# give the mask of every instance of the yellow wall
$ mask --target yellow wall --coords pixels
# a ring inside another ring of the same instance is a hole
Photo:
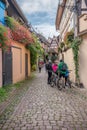
[[[16,83],[17,82],[25,79],[25,54],[28,54],[28,76],[30,76],[30,51],[25,48],[24,45],[13,41],[12,54],[12,63],[13,71],[12,69],[13,73],[13,83]]]
[[[83,85],[87,88],[87,34],[82,37],[83,39],[83,41],[81,45],[80,44],[79,58],[79,70],[80,82],[84,84]],[[70,74],[70,77],[71,81],[75,82],[75,69],[74,65],[73,54],[72,49],[67,50],[69,51],[62,53],[64,54],[64,58],[65,64],[66,62],[69,68],[69,70],[72,70]],[[60,60],[62,57],[63,56],[60,56]]]
[[[2,50],[0,48],[0,88],[2,85]]]
[[[80,67],[79,70],[80,80],[84,85],[87,89],[87,34],[83,36],[83,41],[81,45],[80,46],[79,60]]]
[[[72,49],[70,49],[68,50],[61,55],[60,54],[59,59],[62,59],[63,58],[65,63],[68,65],[68,69],[71,70],[69,76],[70,74],[70,80],[73,82],[75,82],[75,68],[74,64],[73,55]]]

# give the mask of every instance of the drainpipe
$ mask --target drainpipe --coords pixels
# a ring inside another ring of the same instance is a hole
[[[78,16],[77,9],[77,5],[76,0],[74,0],[74,40],[77,36],[77,14]]]

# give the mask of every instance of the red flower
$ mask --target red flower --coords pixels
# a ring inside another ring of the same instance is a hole
[[[17,23],[15,24],[15,28],[16,29],[12,30],[12,36],[14,40],[22,43],[27,44],[32,43],[34,41],[32,36],[28,29],[27,29],[21,25]]]

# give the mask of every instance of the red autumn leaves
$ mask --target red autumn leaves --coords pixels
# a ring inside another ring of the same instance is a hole
[[[19,42],[25,45],[29,44],[34,42],[34,40],[32,36],[32,35],[28,29],[29,28],[27,28],[20,24],[15,20],[13,18],[9,18],[9,23],[8,25],[7,23],[8,27],[6,27],[2,25],[0,25],[0,48],[6,48],[10,46],[12,46],[12,40]],[[9,26],[10,25],[12,26]]]
[[[12,36],[14,40],[24,44],[26,45],[27,44],[35,42],[34,41],[31,34],[28,29],[24,27],[18,23],[16,23],[15,26],[14,30],[12,30]]]

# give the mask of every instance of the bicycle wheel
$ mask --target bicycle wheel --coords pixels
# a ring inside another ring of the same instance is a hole
[[[54,87],[54,83],[53,80],[50,84],[51,87]]]
[[[67,79],[67,83],[70,89],[72,86],[72,84],[69,78]]]
[[[57,88],[60,90],[62,90],[63,86],[62,85],[62,80],[58,78],[57,83]]]
[[[54,77],[52,75],[50,85],[52,87],[54,87],[55,83],[54,85]]]

